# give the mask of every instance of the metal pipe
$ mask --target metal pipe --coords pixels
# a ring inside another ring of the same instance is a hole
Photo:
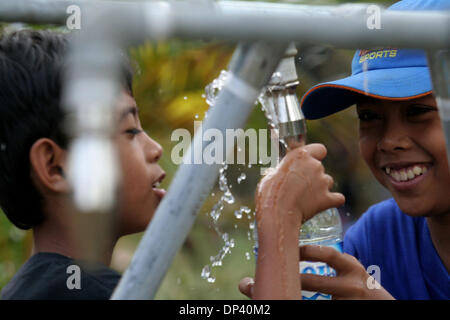
[[[248,40],[284,41],[282,42],[299,41],[306,43],[323,43],[345,48],[367,48],[379,46],[389,46],[419,48],[450,48],[450,13],[439,11],[387,11],[381,8],[379,17],[381,24],[381,29],[368,29],[367,22],[370,16],[366,13],[370,4],[351,4],[332,6],[285,4],[231,1],[221,1],[207,6],[201,3],[183,2],[167,2],[161,1],[118,3],[109,1],[95,1],[90,4],[84,1],[2,0],[0,4],[0,21],[9,21],[33,23],[56,23],[63,24],[67,15],[65,11],[69,3],[79,5],[83,8],[83,14],[87,11],[101,11],[108,7],[120,7],[119,16],[112,15],[109,23],[113,22],[125,21],[129,28],[137,25],[142,26],[143,20],[148,22],[142,33],[146,38],[177,37],[196,39]],[[130,17],[128,9],[135,7],[142,13]]]
[[[263,40],[276,39],[283,41],[300,41],[304,43],[324,43],[345,48],[365,48],[381,46],[436,48],[450,47],[450,14],[446,12],[414,11],[408,12],[380,10],[381,29],[369,29],[367,23],[369,16],[367,12],[368,4],[352,4],[333,6],[322,6],[224,1],[216,3],[218,8],[215,12],[204,10],[189,10],[184,3],[177,3],[173,5],[173,11],[168,16],[168,21],[172,21],[173,35],[190,38],[210,38],[234,40],[241,39],[259,39]]]
[[[189,164],[183,163],[178,170],[164,199],[160,204],[154,217],[143,237],[134,255],[130,265],[121,280],[111,299],[149,299],[153,298],[172,260],[184,241],[195,219],[198,210],[213,186],[217,178],[221,164]],[[266,84],[283,55],[287,45],[274,45],[260,42],[241,44],[236,51],[230,63],[227,81],[217,98],[216,103],[203,126],[205,131],[211,128],[217,129],[225,136],[226,129],[232,129],[244,126],[262,87]],[[203,150],[210,142],[203,141],[202,132],[195,136],[190,149],[185,159],[192,163],[194,150]]]
[[[450,169],[450,50],[437,50],[428,52],[428,59],[430,67],[433,85],[433,89],[436,99],[439,111],[439,113],[446,142],[447,157]]]
[[[273,74],[269,83],[264,89],[259,99],[271,127],[276,132],[279,142],[279,155],[282,159],[288,150],[303,144],[306,133],[306,120],[301,110],[299,102],[296,93],[296,89],[299,83],[296,68],[295,59],[297,52],[295,44],[291,43],[275,73]]]

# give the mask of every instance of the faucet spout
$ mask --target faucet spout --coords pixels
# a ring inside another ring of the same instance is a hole
[[[280,158],[284,157],[287,151],[296,147],[304,144],[306,132],[306,122],[299,103],[296,93],[296,89],[299,83],[295,65],[295,58],[297,51],[294,44],[292,42],[286,51],[285,56],[274,73],[268,85],[264,89],[260,98],[264,110],[269,121],[269,125],[275,130],[278,135],[279,140]]]

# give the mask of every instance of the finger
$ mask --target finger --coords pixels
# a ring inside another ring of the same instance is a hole
[[[348,272],[361,267],[360,263],[353,257],[347,254],[340,253],[335,249],[331,247],[325,246],[308,245],[300,246],[300,261],[318,261],[327,263],[330,266],[335,269],[338,274]]]
[[[334,180],[330,175],[326,174],[325,175],[325,180],[327,181],[328,189],[331,190],[333,188],[334,184]]]
[[[329,208],[336,208],[344,205],[345,203],[345,196],[342,194],[338,192],[330,192],[328,195],[329,200],[330,204],[331,204]]]
[[[331,192],[328,191],[326,195],[321,199],[318,207],[316,212],[321,212],[331,208],[335,208],[343,206],[345,203],[345,197],[341,193]]]
[[[316,143],[311,143],[313,144],[309,144],[303,147],[303,150],[307,151],[311,156],[321,161],[322,160],[326,157],[327,153],[327,151],[326,147],[322,144]]]
[[[248,298],[252,299],[253,295],[254,279],[249,277],[244,277],[239,283],[239,291],[243,294],[247,296]]]
[[[312,274],[301,274],[300,278],[301,284],[301,290],[317,292],[339,296],[344,296],[349,293],[351,289],[346,283],[344,279],[338,277],[324,276]]]

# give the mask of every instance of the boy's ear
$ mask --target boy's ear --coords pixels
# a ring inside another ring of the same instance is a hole
[[[41,138],[36,141],[31,148],[30,153],[30,159],[32,176],[38,186],[47,190],[59,193],[69,193],[69,184],[66,178],[66,164],[67,152],[52,140],[47,138]]]

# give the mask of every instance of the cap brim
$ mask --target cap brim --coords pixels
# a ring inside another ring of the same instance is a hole
[[[340,80],[324,83],[316,86],[312,88],[303,96],[301,104],[302,110],[307,119],[315,119],[324,117],[342,110],[356,103],[358,97],[362,95],[369,96],[374,98],[392,100],[405,100],[422,97],[431,93],[432,89],[430,74],[428,67],[411,67],[407,68],[381,69],[360,73]]]

